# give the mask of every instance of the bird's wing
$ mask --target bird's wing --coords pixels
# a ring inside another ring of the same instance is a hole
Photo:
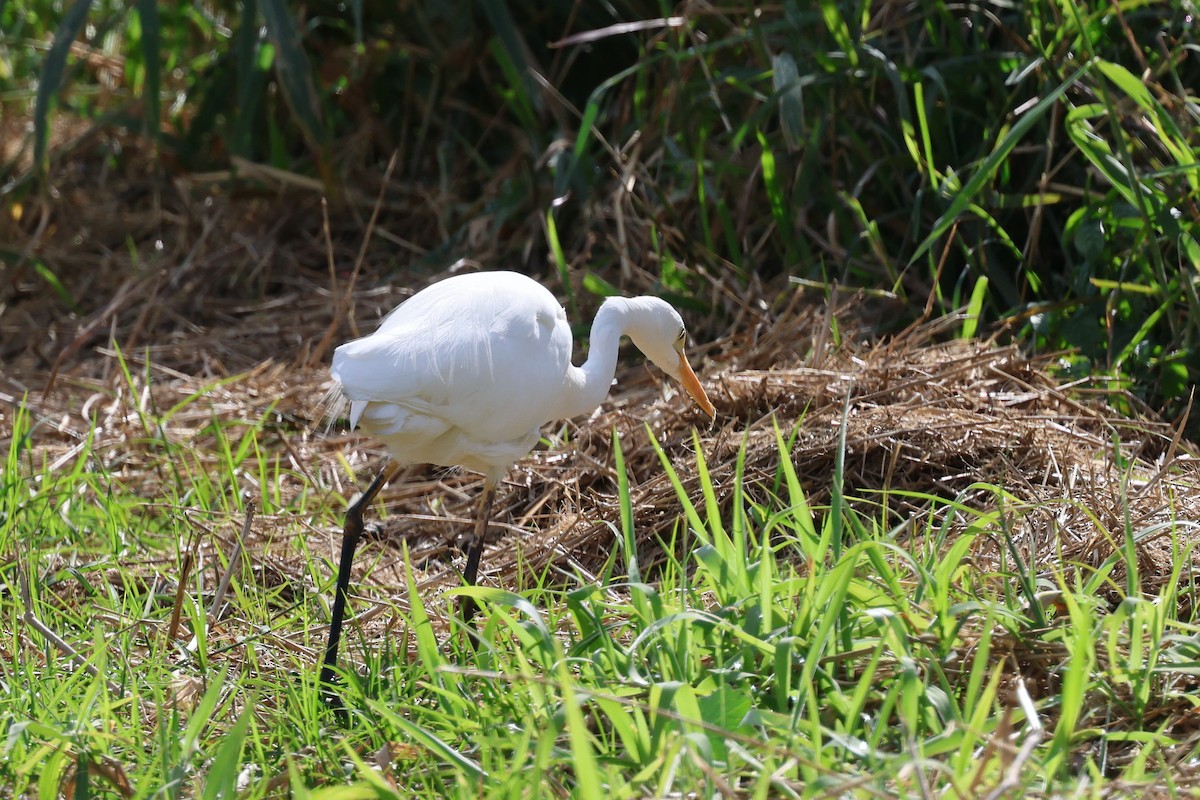
[[[410,406],[418,412],[445,405],[476,389],[479,375],[491,368],[487,355],[489,340],[472,327],[468,319],[456,325],[441,323],[422,325],[394,326],[340,346],[335,353],[331,374],[341,385],[343,394],[352,402],[359,401],[387,402]],[[466,378],[476,378],[474,384]]]
[[[524,437],[548,419],[545,409],[560,389],[570,361],[570,334],[563,310],[548,292],[506,291],[507,284],[497,283],[483,292],[422,292],[397,308],[372,335],[341,345],[334,355],[332,374],[351,403],[352,422],[357,422],[367,403],[395,406],[396,422],[408,425],[448,424],[484,442]]]

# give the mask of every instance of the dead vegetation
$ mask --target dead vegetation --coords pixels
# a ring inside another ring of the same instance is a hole
[[[713,426],[665,392],[656,375],[638,363],[625,368],[609,402],[589,419],[572,421],[554,432],[554,447],[536,452],[513,470],[498,501],[498,526],[484,564],[487,582],[513,588],[517,571],[538,575],[550,564],[568,574],[590,575],[608,560],[616,515],[611,432],[619,433],[634,488],[643,563],[649,565],[678,522],[678,505],[647,436],[652,431],[687,479],[693,481],[692,426],[718,486],[728,485],[738,449],[744,446],[746,475],[762,492],[773,483],[778,461],[775,428],[796,433],[792,459],[813,505],[825,504],[843,435],[845,490],[850,497],[889,496],[888,519],[905,536],[916,535],[930,508],[913,493],[985,507],[997,501],[985,483],[1006,491],[1006,522],[1029,564],[1050,558],[1096,569],[1122,539],[1122,530],[1198,514],[1193,450],[1159,422],[1118,418],[1106,407],[1100,386],[1059,387],[1049,375],[1050,357],[1029,357],[1018,346],[951,338],[958,322],[945,318],[885,336],[870,321],[887,315],[884,301],[837,293],[830,302],[796,286],[755,286],[749,294],[714,280],[709,293],[723,315],[690,320],[701,356],[701,374],[719,413]],[[152,504],[167,474],[142,447],[144,419],[201,394],[163,423],[162,434],[207,453],[206,430],[213,419],[267,420],[263,439],[289,465],[287,494],[306,480],[332,495],[350,496],[383,456],[376,444],[322,426],[318,401],[325,389],[328,345],[352,335],[435,276],[403,271],[384,236],[358,256],[345,235],[324,237],[317,197],[278,187],[276,196],[194,198],[189,188],[176,184],[139,212],[87,215],[88,201],[62,199],[6,223],[28,259],[3,284],[4,436],[11,434],[12,407],[23,398],[40,422],[33,437],[41,456],[65,467],[97,420],[93,452]],[[385,559],[375,560],[371,578],[387,593],[401,584],[399,540],[404,539],[430,588],[455,582],[454,541],[471,515],[478,482],[474,476],[416,469],[386,492]],[[1164,534],[1139,542],[1147,591],[1168,572],[1175,544]],[[75,308],[47,288],[32,267],[40,261],[71,277]],[[1006,555],[998,542],[980,539],[973,557],[984,571],[999,571]],[[333,552],[332,514],[307,532],[314,552]],[[294,547],[272,530],[269,555],[282,575]],[[335,233],[366,224],[353,208],[345,208]],[[649,275],[632,275],[630,290],[651,285]],[[129,385],[120,369],[117,347],[135,379]],[[834,320],[843,341],[830,340]]]
[[[887,301],[835,291],[828,295],[784,283],[745,289],[710,279],[707,294],[718,315],[691,319],[698,370],[719,413],[712,426],[635,357],[621,370],[610,400],[594,415],[547,430],[552,447],[540,448],[512,470],[498,498],[481,581],[513,590],[546,574],[565,584],[597,574],[610,559],[619,513],[611,436],[620,438],[632,485],[641,564],[651,576],[666,541],[684,549],[679,504],[648,437],[654,434],[696,497],[694,443],[698,441],[719,492],[730,485],[741,448],[749,492],[761,498],[775,484],[779,461],[775,429],[795,438],[791,459],[811,503],[821,514],[841,455],[845,494],[868,516],[884,520],[901,546],[922,547],[936,498],[1002,514],[1008,538],[977,536],[970,557],[980,583],[1011,580],[1015,557],[1036,573],[1066,562],[1085,575],[1101,567],[1130,532],[1200,516],[1195,450],[1159,421],[1121,418],[1106,405],[1101,383],[1060,386],[1051,376],[1052,356],[1031,356],[1016,345],[954,339],[960,320],[939,318],[896,333],[880,329]],[[265,491],[321,497],[304,515],[270,514],[255,517],[244,545],[256,579],[282,603],[315,601],[328,587],[312,583],[307,552],[336,560],[339,510],[385,458],[378,444],[324,425],[318,404],[327,386],[328,346],[353,335],[438,274],[405,268],[393,242],[410,232],[376,233],[362,252],[353,241],[371,228],[360,209],[342,207],[326,229],[317,197],[287,189],[229,198],[176,184],[137,211],[94,215],[86,197],[66,197],[6,220],[6,233],[24,259],[4,276],[0,309],[0,448],[11,448],[14,410],[23,402],[35,420],[27,462],[68,470],[84,452],[145,502],[145,514],[182,514],[196,533],[190,546],[201,564],[216,565],[215,551],[229,552],[244,519],[236,510],[217,516],[169,504],[167,496],[185,496],[186,474],[169,467],[156,440],[185,444],[197,461],[187,469],[218,473],[222,468],[213,420],[237,420],[258,431],[260,446],[282,465],[277,486],[263,487],[249,474],[236,475],[237,489],[252,498]],[[357,560],[358,641],[377,642],[394,632],[404,595],[404,550],[428,598],[458,584],[458,536],[468,531],[481,481],[469,473],[415,468],[384,492],[382,523]],[[1194,602],[1192,528],[1184,525],[1174,538],[1165,526],[1137,541],[1143,588],[1152,594],[1168,577],[1180,552],[1189,558],[1178,599],[1185,618]],[[177,553],[141,553],[107,575],[117,591],[169,591]],[[1045,642],[1004,639],[995,645],[1036,694],[1054,690],[1054,665],[1065,655],[1040,652]],[[316,662],[310,631],[273,631],[281,651]],[[255,633],[252,622],[230,619],[219,632],[235,659],[239,637]],[[70,299],[57,294],[35,267],[48,263],[72,290]],[[627,292],[653,288],[651,275],[634,271],[620,282]],[[1117,603],[1125,576],[1116,569],[1101,602]],[[589,313],[595,301],[575,286],[575,296]],[[484,248],[471,262],[497,266]],[[977,633],[962,633],[968,651]]]

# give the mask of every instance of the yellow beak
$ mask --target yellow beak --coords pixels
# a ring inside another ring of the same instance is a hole
[[[708,398],[702,386],[681,349],[679,353],[681,380],[682,385],[704,412],[715,419],[715,408]]]

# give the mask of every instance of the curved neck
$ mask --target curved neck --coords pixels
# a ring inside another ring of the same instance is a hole
[[[568,418],[590,413],[597,408],[608,394],[615,375],[620,340],[627,327],[629,306],[628,300],[624,298],[609,298],[603,303],[594,320],[590,336],[588,358],[581,367],[568,367],[568,379],[561,394],[558,418]]]

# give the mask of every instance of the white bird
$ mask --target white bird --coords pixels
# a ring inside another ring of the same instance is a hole
[[[350,428],[358,427],[384,443],[393,460],[347,511],[329,637],[320,682],[327,687],[333,681],[353,555],[362,530],[362,511],[400,466],[423,463],[464,467],[484,475],[484,490],[463,576],[467,584],[474,585],[496,485],[512,464],[535,446],[544,423],[589,413],[601,404],[614,380],[620,339],[626,334],[648,359],[681,384],[711,418],[716,412],[683,353],[687,335],[680,315],[666,301],[650,296],[605,299],[593,322],[588,359],[581,367],[571,365],[572,333],[563,308],[546,288],[528,277],[514,272],[483,272],[450,277],[419,292],[388,314],[374,333],[339,346],[333,356],[331,397],[341,407],[348,400]],[[477,609],[472,599],[466,598],[462,612],[468,621]]]

